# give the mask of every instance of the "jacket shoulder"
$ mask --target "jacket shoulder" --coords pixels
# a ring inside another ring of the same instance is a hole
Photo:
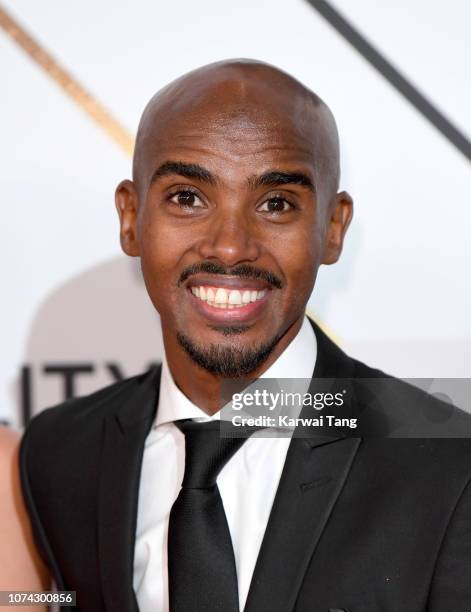
[[[403,380],[392,376],[380,370],[369,366],[353,358],[355,384],[361,404],[372,407],[389,421],[389,432],[393,437],[426,438],[439,438],[446,439],[467,438],[471,448],[471,415],[467,406],[459,406],[454,405],[452,398],[442,393],[433,393],[433,378],[421,380],[421,388],[415,385],[413,379]]]
[[[22,442],[22,447],[28,446],[37,442],[43,445],[53,439],[55,443],[59,442],[62,436],[67,438],[80,436],[81,432],[88,432],[101,426],[104,418],[117,412],[120,407],[132,401],[134,397],[138,398],[152,386],[157,394],[159,366],[145,373],[119,381],[88,395],[70,399],[57,405],[45,409],[33,417],[26,429]]]

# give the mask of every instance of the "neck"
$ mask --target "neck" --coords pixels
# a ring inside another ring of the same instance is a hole
[[[177,341],[175,333],[168,333],[163,327],[163,337],[167,362],[174,381],[185,396],[208,415],[212,415],[219,411],[225,403],[222,399],[222,390],[223,378],[206,370],[193,361]],[[299,332],[303,322],[304,314],[287,328],[273,350],[260,366],[252,371],[241,381],[241,385],[248,378],[253,380],[261,376],[280,356]]]

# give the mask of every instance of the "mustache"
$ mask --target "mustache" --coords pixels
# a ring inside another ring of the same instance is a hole
[[[202,262],[190,265],[183,270],[178,281],[178,287],[191,276],[200,273],[228,275],[261,280],[278,289],[283,288],[283,281],[276,275],[270,271],[247,264],[242,264],[231,268],[227,268],[221,264],[214,262]]]

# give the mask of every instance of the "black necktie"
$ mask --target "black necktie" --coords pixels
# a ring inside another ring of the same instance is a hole
[[[171,510],[169,524],[168,545],[169,598],[171,612],[239,612],[237,580],[233,548],[226,517],[216,480],[219,472],[244,442],[247,438],[222,438],[218,421],[200,423],[189,420],[175,422],[185,436],[186,455],[184,476],[181,490]]]

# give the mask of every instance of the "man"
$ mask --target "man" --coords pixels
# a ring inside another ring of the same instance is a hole
[[[143,113],[137,136],[132,181],[123,181],[115,191],[124,252],[139,257],[148,293],[161,319],[165,351],[163,367],[46,411],[33,420],[21,445],[23,488],[39,546],[61,589],[75,589],[80,610],[303,612],[351,611],[419,612],[469,611],[471,604],[471,490],[471,444],[468,439],[438,439],[434,428],[431,438],[383,439],[377,431],[391,432],[390,425],[363,436],[257,437],[251,429],[245,439],[222,437],[211,420],[221,407],[221,385],[224,378],[312,378],[311,389],[322,379],[352,380],[352,406],[374,424],[377,405],[362,380],[386,376],[344,355],[304,313],[320,265],[336,263],[353,213],[350,195],[338,191],[339,155],[336,125],[329,109],[315,94],[278,69],[258,62],[232,61],[209,65],[180,78],[154,96]],[[447,406],[399,382],[395,401],[386,400],[386,411],[403,414],[407,403],[406,422],[415,424],[419,413],[433,414],[435,424],[447,417]],[[444,431],[447,436],[467,435],[471,418],[457,411]]]

